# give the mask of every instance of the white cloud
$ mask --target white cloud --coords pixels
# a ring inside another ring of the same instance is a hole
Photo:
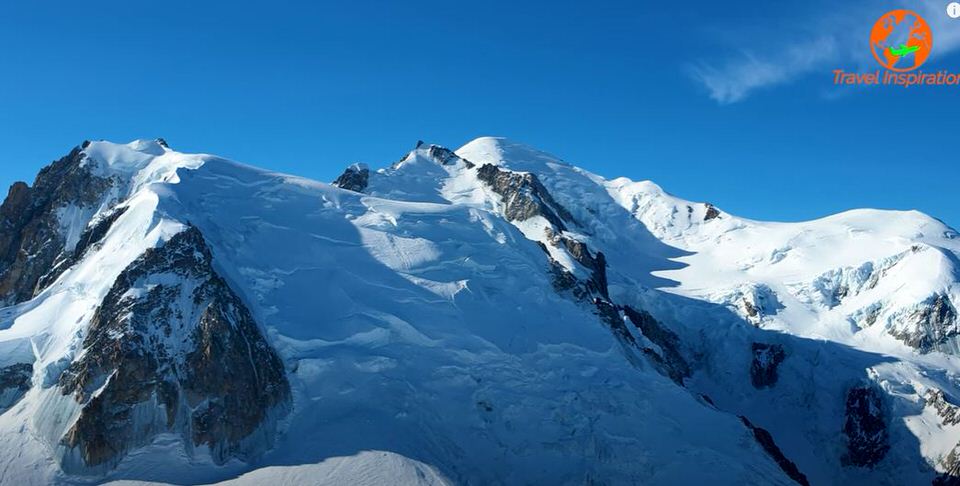
[[[831,37],[824,37],[800,46],[791,46],[776,57],[762,58],[756,54],[748,51],[741,52],[739,56],[727,60],[723,65],[718,67],[704,62],[690,67],[692,76],[707,88],[711,98],[724,105],[744,100],[754,89],[785,83],[812,70],[836,56],[836,40]]]
[[[815,24],[814,29],[801,38],[781,39],[765,39],[762,48],[739,52],[719,61],[700,61],[689,66],[689,74],[707,89],[710,97],[721,104],[730,104],[742,101],[759,89],[788,84],[799,78],[821,71],[828,74],[834,69],[862,69],[873,61],[863,33],[881,12],[898,7],[896,3],[879,6],[875,3],[848,2],[845,10]],[[921,2],[900,1],[900,7],[915,10],[929,22],[934,34],[933,58],[960,48],[960,20],[950,19],[945,12],[945,3],[938,0],[925,0]],[[759,44],[754,40],[751,45]]]

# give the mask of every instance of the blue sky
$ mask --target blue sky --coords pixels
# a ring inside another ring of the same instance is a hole
[[[887,10],[906,4],[921,12],[934,28],[934,52],[923,69],[960,71],[960,22],[948,19],[940,2],[899,1],[709,2],[511,1],[191,2],[7,2],[0,12],[0,185],[33,178],[38,169],[85,139],[129,140],[164,136],[175,150],[214,153],[253,165],[330,181],[348,164],[359,160],[380,168],[396,160],[420,139],[454,148],[480,135],[499,135],[528,143],[605,176],[652,180],[680,197],[711,202],[735,214],[758,219],[803,220],[857,207],[918,209],[960,227],[960,206],[956,199],[960,168],[956,152],[960,88],[833,88],[833,68],[876,70],[867,40],[872,22]]]

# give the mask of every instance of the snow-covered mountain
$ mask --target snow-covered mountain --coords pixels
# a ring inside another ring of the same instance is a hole
[[[800,224],[766,223],[739,218],[711,205],[676,199],[651,182],[601,178],[542,152],[503,139],[480,138],[455,151],[423,143],[399,161],[378,171],[355,163],[331,185],[261,170],[211,156],[175,152],[163,141],[87,142],[41,171],[33,185],[14,184],[0,212],[0,484],[109,482],[339,484],[947,484],[960,480],[960,239],[955,231],[922,213],[858,210]]]

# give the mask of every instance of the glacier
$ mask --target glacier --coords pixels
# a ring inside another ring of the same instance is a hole
[[[178,153],[161,140],[84,143],[59,165],[65,175],[42,196],[21,187],[4,202],[1,249],[33,248],[23,235],[45,235],[45,250],[37,257],[0,260],[0,274],[12,289],[0,311],[0,483],[303,484],[518,484],[915,484],[960,478],[958,357],[960,284],[960,239],[954,230],[921,212],[858,210],[797,224],[742,219],[714,206],[675,198],[652,182],[603,178],[533,148],[501,138],[482,137],[454,151],[423,143],[388,168],[351,165],[334,185],[267,171],[209,155]],[[116,425],[92,440],[70,432],[105,401]],[[153,265],[150,272],[131,273],[145,258],[171,248],[201,264],[186,274],[176,265]],[[268,383],[274,391],[257,414],[242,416],[223,404]],[[84,394],[65,384],[80,365],[91,369]],[[196,297],[203,285],[217,288],[214,299]],[[280,375],[264,377],[274,356]],[[194,338],[213,328],[219,340]],[[112,390],[143,389],[135,398]],[[160,348],[164,357],[143,365]],[[104,459],[92,462],[83,447]]]

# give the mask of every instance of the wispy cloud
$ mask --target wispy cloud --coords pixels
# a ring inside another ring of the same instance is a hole
[[[786,83],[798,76],[805,74],[832,59],[836,56],[836,40],[831,37],[823,37],[802,46],[788,46],[783,53],[776,56],[762,56],[754,52],[742,51],[737,56],[727,59],[722,66],[718,66],[703,62],[690,66],[690,74],[708,89],[711,98],[722,104],[733,103],[744,100],[754,89]]]
[[[718,61],[697,61],[688,66],[690,76],[705,87],[710,97],[721,104],[737,103],[744,100],[757,90],[788,84],[815,72],[826,71],[839,67],[860,69],[872,60],[863,35],[864,25],[874,21],[878,11],[899,8],[895,2],[879,9],[875,3],[851,2],[845,4],[845,10],[816,22],[813,29],[800,38],[765,40],[763,48],[737,51]],[[932,56],[942,55],[960,48],[960,21],[946,17],[944,3],[938,0],[925,0],[921,2],[900,2],[900,8],[914,9],[930,23],[934,33],[934,44]]]

